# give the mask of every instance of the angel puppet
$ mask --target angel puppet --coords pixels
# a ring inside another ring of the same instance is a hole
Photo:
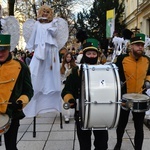
[[[23,110],[27,118],[28,117],[33,117],[37,115],[37,114],[49,112],[53,111],[57,111],[61,112],[62,105],[61,100],[61,92],[60,69],[59,54],[59,50],[64,46],[68,39],[68,26],[67,22],[63,19],[58,17],[59,18],[54,18],[54,14],[52,9],[47,5],[42,5],[38,12],[38,14],[37,21],[33,21],[30,19],[26,21],[23,27],[24,36],[27,43],[26,48],[26,49],[30,51],[30,52],[34,50],[34,54],[30,64],[31,76],[34,91],[34,95],[28,105]],[[32,31],[31,35],[30,36],[31,29]],[[29,41],[28,39],[29,36]]]

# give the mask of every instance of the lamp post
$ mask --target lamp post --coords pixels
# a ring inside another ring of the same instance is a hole
[[[138,14],[139,4],[139,0],[137,0],[137,7],[136,20],[136,24],[135,28],[130,29],[134,32],[134,34],[139,33],[140,29],[138,27]]]
[[[139,33],[140,29],[136,26],[136,27],[131,29],[135,34],[138,33]]]

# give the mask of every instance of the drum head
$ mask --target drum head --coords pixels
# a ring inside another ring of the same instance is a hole
[[[0,114],[0,135],[1,135],[7,132],[10,126],[11,121],[10,120],[9,116],[6,114]]]
[[[9,122],[9,118],[7,114],[0,114],[0,128],[4,126]]]
[[[81,127],[84,130],[90,130],[88,129],[97,130],[97,129],[104,130],[110,128],[116,127],[119,119],[120,112],[120,108],[118,104],[117,104],[121,97],[119,77],[117,70],[110,65],[90,65],[84,64],[82,65],[81,76],[81,94],[79,106],[80,117]]]
[[[126,100],[137,101],[145,101],[149,100],[149,97],[148,96],[144,94],[132,93],[127,93],[129,94],[124,94],[122,98]]]

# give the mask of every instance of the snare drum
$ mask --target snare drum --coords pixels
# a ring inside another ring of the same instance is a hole
[[[0,114],[0,135],[1,135],[7,132],[10,126],[11,122],[11,121],[8,115],[6,114]]]
[[[84,64],[82,65],[81,66],[81,78],[82,82],[81,87],[81,95],[79,103],[79,110],[81,126],[82,129],[88,129],[97,130],[95,129],[103,130],[113,128],[117,126],[120,112],[120,105],[118,105],[119,101],[121,98],[121,93],[120,82],[117,68],[114,64],[102,65],[90,65]]]
[[[134,112],[144,112],[148,110],[149,108],[149,96],[148,96],[144,94],[132,93],[127,93],[129,94],[125,94],[122,96],[122,100],[126,102],[128,102],[126,101],[130,102],[132,107],[130,109]],[[125,107],[121,107],[124,108],[122,109],[129,110],[129,109]]]

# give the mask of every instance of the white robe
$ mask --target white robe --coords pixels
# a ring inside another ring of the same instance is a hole
[[[53,111],[57,111],[62,112],[61,87],[60,67],[59,56],[59,52],[57,43],[55,39],[55,35],[57,34],[57,21],[52,21],[51,23],[47,23],[43,24],[37,21],[36,22],[34,26],[34,29],[28,42],[26,48],[30,51],[34,50],[34,54],[29,67],[30,67],[32,83],[34,91],[34,94],[31,100],[26,106],[23,110],[27,118],[28,117],[34,117],[39,114]]]

